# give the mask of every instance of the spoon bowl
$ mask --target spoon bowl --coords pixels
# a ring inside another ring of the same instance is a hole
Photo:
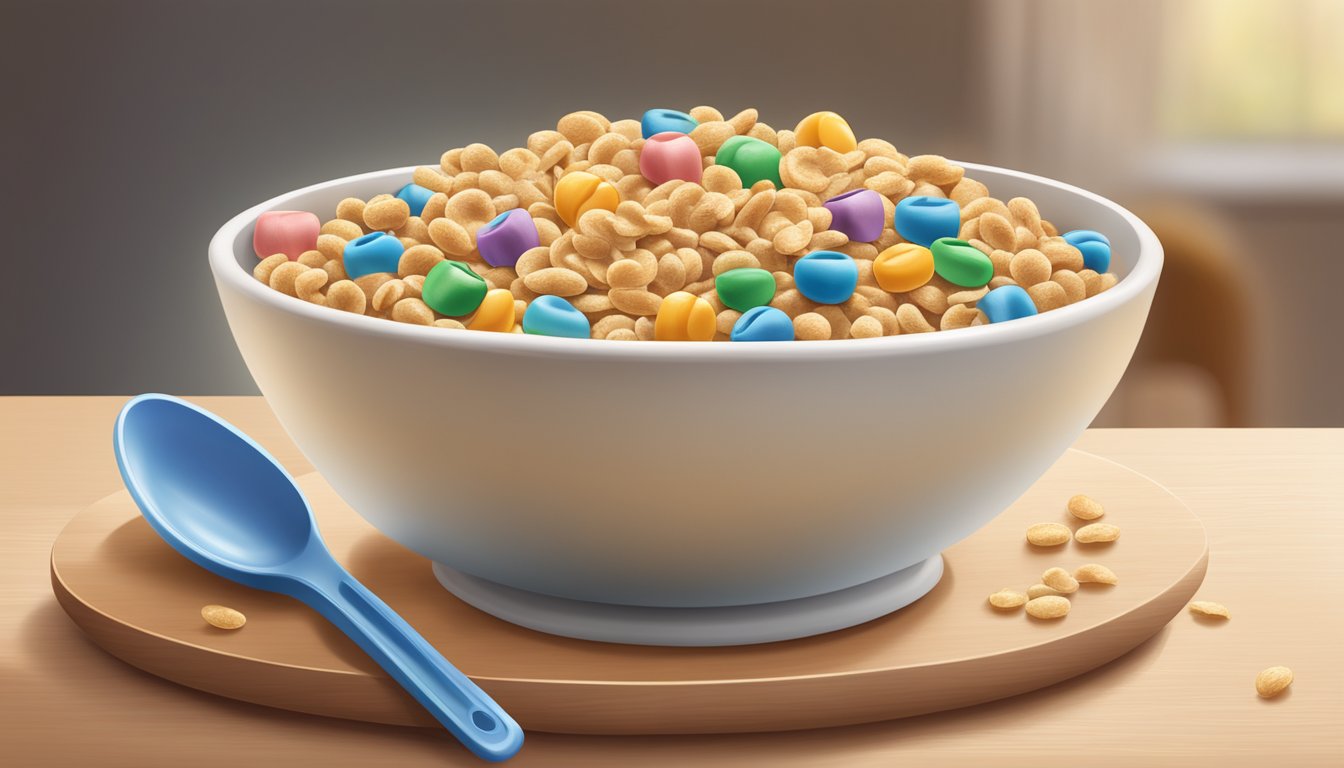
[[[253,576],[282,566],[300,556],[316,533],[310,508],[290,477],[264,449],[245,436],[199,409],[162,396],[146,395],[129,403],[118,420],[116,440],[126,483],[142,508],[149,506],[157,512],[146,518],[158,532],[191,548],[190,558],[209,557],[211,571],[223,567]]]
[[[479,687],[444,658],[388,606],[355,579],[330,554],[317,531],[311,508],[289,475],[271,455],[243,433],[204,409],[167,395],[149,394],[134,398],[123,407],[114,428],[114,447],[124,483],[152,528],[181,554],[213,573],[248,586],[289,595],[311,606],[350,637],[479,758],[495,761],[508,759],[521,748],[524,733],[515,721]]]

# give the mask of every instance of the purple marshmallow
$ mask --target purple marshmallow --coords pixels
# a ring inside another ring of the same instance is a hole
[[[860,242],[871,242],[878,239],[882,233],[885,216],[881,195],[872,189],[858,189],[834,197],[826,201],[823,206],[832,212],[831,229],[846,234],[851,241]]]
[[[538,230],[530,215],[524,209],[513,209],[499,215],[477,231],[477,245],[482,258],[491,265],[497,267],[513,267],[524,252],[540,245]]]

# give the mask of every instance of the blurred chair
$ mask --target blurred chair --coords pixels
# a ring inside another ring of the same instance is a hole
[[[1248,374],[1256,357],[1253,347],[1253,307],[1232,228],[1207,210],[1185,203],[1157,204],[1149,203],[1133,209],[1152,228],[1165,248],[1165,265],[1144,333],[1126,375],[1093,426],[1162,427],[1244,426],[1249,422],[1250,396]]]

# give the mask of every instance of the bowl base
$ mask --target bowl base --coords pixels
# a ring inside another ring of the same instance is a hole
[[[820,595],[763,604],[698,608],[634,606],[581,601],[524,591],[465,574],[436,562],[432,571],[443,586],[460,599],[478,609],[510,623],[551,634],[593,641],[645,645],[702,647],[756,644],[794,639],[831,632],[871,621],[911,604],[932,590],[944,573],[941,554],[864,584]]]

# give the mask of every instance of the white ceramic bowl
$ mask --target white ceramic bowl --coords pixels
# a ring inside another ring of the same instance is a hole
[[[1067,449],[1100,409],[1119,380],[1140,336],[1162,265],[1162,250],[1152,231],[1127,210],[1086,190],[1014,171],[963,164],[999,198],[1029,196],[1060,229],[1087,228],[1109,235],[1119,285],[1096,297],[1033,318],[964,330],[861,340],[779,343],[616,342],[445,330],[345,314],[277,293],[252,278],[252,223],[266,209],[300,209],[331,217],[338,199],[393,191],[411,179],[411,167],[325,182],[276,197],[234,217],[211,240],[209,258],[229,324],[248,367],[279,420],[330,485],[374,526],[411,549],[466,574],[527,591],[581,600],[647,606],[730,606],[801,598],[859,585],[928,559],[979,528],[1013,502]]]

